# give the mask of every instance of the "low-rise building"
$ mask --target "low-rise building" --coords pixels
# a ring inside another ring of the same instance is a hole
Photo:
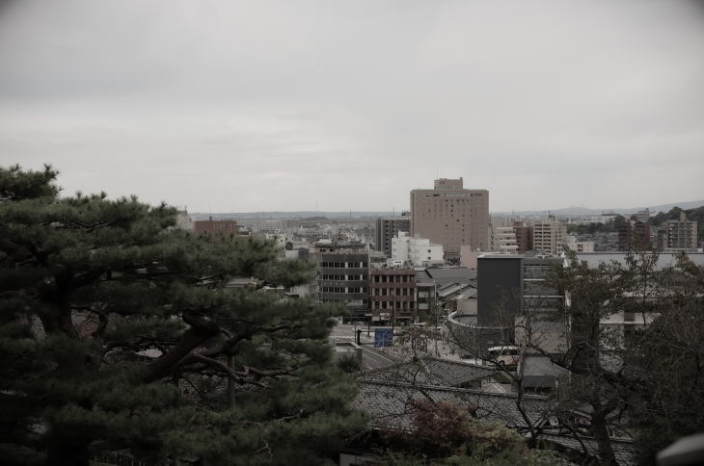
[[[399,231],[397,237],[392,239],[391,254],[391,260],[406,263],[412,266],[424,266],[443,263],[443,246],[438,244],[433,244],[427,239],[419,237],[409,237],[407,232]]]
[[[595,245],[594,241],[582,241],[578,239],[575,235],[568,235],[566,244],[569,249],[578,253],[594,252]]]
[[[370,309],[372,322],[388,322],[393,325],[415,321],[417,316],[415,270],[411,268],[372,268],[369,274]]]
[[[234,220],[215,220],[211,215],[208,220],[198,220],[193,223],[193,230],[196,234],[215,235],[213,234],[228,235],[237,235],[239,232],[238,223]]]

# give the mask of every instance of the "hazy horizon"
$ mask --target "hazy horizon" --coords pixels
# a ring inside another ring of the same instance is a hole
[[[698,2],[461,2],[391,1],[327,2],[323,0],[235,2],[136,1],[104,2],[73,0],[58,3],[0,0],[0,165],[18,164],[35,169],[48,162],[61,171],[59,182],[66,193],[106,191],[110,196],[135,194],[150,204],[162,201],[197,212],[290,211],[400,211],[407,208],[410,189],[432,187],[435,177],[464,178],[466,188],[489,189],[491,212],[547,210],[571,206],[647,206],[703,198],[704,159],[704,8]]]

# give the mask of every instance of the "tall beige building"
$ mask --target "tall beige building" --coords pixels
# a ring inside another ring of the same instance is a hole
[[[448,179],[443,178],[435,180],[434,189],[416,189],[411,191],[410,196],[411,218],[411,235],[419,235],[435,243],[442,244],[444,248],[446,257],[459,257],[461,245],[468,245],[474,250],[488,250],[489,246],[489,194],[487,190],[469,190],[463,188],[463,179]]]
[[[557,255],[563,252],[564,248],[567,244],[567,224],[551,216],[546,220],[533,224],[533,249],[539,253],[551,255]]]

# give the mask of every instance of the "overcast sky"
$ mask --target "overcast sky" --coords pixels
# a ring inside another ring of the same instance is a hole
[[[112,196],[135,194],[149,203],[164,201],[197,212],[288,210],[398,210],[408,208],[410,189],[432,186],[434,177],[464,177],[465,187],[489,189],[491,211],[545,209],[571,206],[628,207],[704,199],[704,8],[701,3],[682,1],[556,1],[302,1],[14,1],[0,0],[0,166],[16,163],[33,168],[49,162],[61,171],[60,183],[67,193],[105,191]]]

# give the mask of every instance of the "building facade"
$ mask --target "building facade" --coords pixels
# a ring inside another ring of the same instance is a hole
[[[540,254],[553,255],[557,255],[561,253],[566,245],[567,235],[567,224],[558,220],[551,216],[547,220],[535,223],[533,226],[533,249]]]
[[[489,194],[487,190],[469,190],[463,188],[463,179],[442,179],[435,180],[434,189],[413,189],[410,194],[411,216],[410,235],[419,235],[443,246],[446,257],[453,258],[459,258],[461,245],[469,245],[475,250],[487,250],[489,246],[488,230],[489,224]]]
[[[682,251],[693,250],[697,248],[697,222],[688,220],[685,213],[681,211],[679,220],[669,220],[665,222],[658,228],[657,237],[657,245],[659,250],[664,251]]]
[[[594,252],[595,248],[595,245],[594,241],[584,241],[580,240],[577,236],[573,235],[567,235],[567,246],[569,249],[578,253],[583,253]]]
[[[361,245],[354,247],[350,245],[337,245],[333,244],[320,247],[319,256],[319,267],[318,294],[320,302],[327,303],[338,303],[343,304],[349,313],[348,320],[365,320],[369,318],[369,252]]]
[[[193,222],[193,231],[197,234],[203,234],[210,235],[214,234],[227,235],[237,235],[239,231],[238,223],[234,220],[215,220],[211,217],[207,220],[199,220]]]
[[[399,232],[397,236],[392,239],[391,258],[395,263],[404,264],[408,264],[414,266],[425,266],[431,264],[439,264],[443,263],[443,249],[442,245],[431,243],[427,238],[413,237],[409,237],[406,232]]]
[[[370,270],[369,279],[370,310],[372,322],[385,322],[393,325],[412,322],[416,319],[417,314],[415,272],[414,268],[380,268]]]
[[[533,250],[533,227],[525,224],[521,222],[516,222],[513,227],[514,233],[516,237],[517,250],[518,254]]]
[[[509,226],[496,226],[492,225],[490,228],[490,250],[493,252],[497,252],[515,254],[518,250],[517,238],[513,227]]]
[[[562,265],[561,259],[500,255],[483,255],[478,260],[477,288],[478,292],[477,307],[477,321],[479,327],[497,329],[503,328],[504,332],[495,332],[495,335],[502,335],[505,341],[489,340],[479,343],[482,348],[498,344],[516,344],[520,346],[532,345],[539,346],[548,353],[557,353],[565,349],[565,326],[560,313],[563,297],[547,283],[551,271]],[[490,331],[484,334],[491,335]]]
[[[377,219],[375,231],[375,249],[384,253],[387,257],[391,257],[392,252],[391,247],[392,240],[400,232],[410,232],[410,220],[408,216],[402,216],[400,217],[381,217]]]
[[[636,249],[648,249],[652,244],[650,225],[646,222],[642,222],[637,220],[628,220],[618,228],[618,251],[627,251]],[[590,251],[581,251],[585,253]]]

